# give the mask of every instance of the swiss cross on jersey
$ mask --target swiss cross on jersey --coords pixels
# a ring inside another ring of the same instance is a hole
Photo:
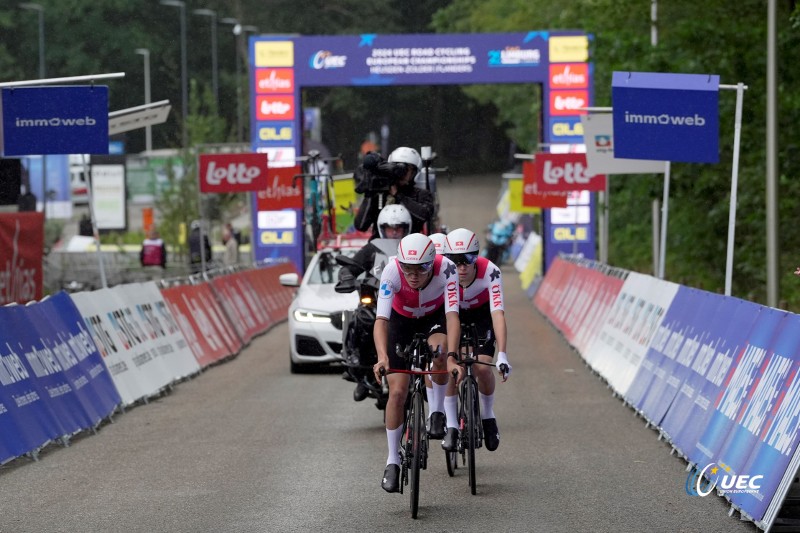
[[[259,153],[242,153],[238,154],[199,154],[199,169],[200,191],[204,193],[243,192],[265,190],[268,186],[268,168],[267,155]]]

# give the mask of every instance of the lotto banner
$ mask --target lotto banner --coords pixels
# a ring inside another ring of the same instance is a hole
[[[216,193],[262,191],[268,188],[268,163],[266,154],[252,153],[237,153],[235,154],[198,154],[198,163],[199,187],[201,193]]]
[[[0,305],[14,302],[23,303],[42,298],[43,280],[44,214],[35,212],[24,212],[22,213],[0,213]]]
[[[548,153],[542,152],[536,154],[533,162],[523,162],[523,177],[524,183],[535,183],[537,190],[541,193],[580,191],[586,190],[591,191],[606,191],[606,176],[602,174],[593,174],[587,168],[586,153]]]
[[[215,298],[208,283],[198,285],[183,285],[162,290],[162,294],[178,324],[197,362],[204,367],[238,352],[241,348],[242,344]]]

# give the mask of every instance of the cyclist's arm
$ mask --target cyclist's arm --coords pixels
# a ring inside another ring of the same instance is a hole
[[[385,367],[389,369],[389,360],[387,348],[388,344],[388,320],[383,317],[377,317],[373,329],[373,334],[377,355],[378,363],[383,362]]]
[[[447,353],[454,352],[458,352],[461,334],[461,325],[459,315],[458,313],[448,312],[446,315],[447,337]]]
[[[506,352],[507,342],[507,331],[504,310],[491,311],[492,325],[494,332],[498,352]]]

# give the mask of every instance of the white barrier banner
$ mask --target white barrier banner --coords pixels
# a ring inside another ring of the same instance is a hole
[[[114,288],[124,302],[131,306],[134,318],[145,331],[145,335],[150,339],[158,356],[162,358],[170,373],[171,380],[176,381],[199,371],[200,367],[175,319],[169,310],[155,282],[151,281],[146,283],[135,283],[118,286]]]
[[[635,376],[646,354],[653,336],[661,324],[665,313],[678,291],[679,285],[637,273],[631,272],[627,278],[597,337],[589,346],[584,356],[588,364],[606,379],[615,391],[624,396]]]

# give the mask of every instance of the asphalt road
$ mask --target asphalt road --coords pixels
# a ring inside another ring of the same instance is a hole
[[[140,532],[405,531],[664,531],[709,532],[756,531],[754,526],[727,515],[727,504],[717,496],[691,497],[684,492],[685,466],[643,421],[620,403],[522,294],[513,268],[504,268],[512,375],[507,383],[499,385],[495,407],[502,436],[498,451],[478,450],[478,495],[470,496],[465,467],[449,479],[442,452],[435,450],[422,477],[419,518],[411,520],[407,495],[387,494],[379,487],[387,451],[381,413],[370,402],[354,403],[351,384],[341,379],[338,371],[297,375],[289,373],[287,328],[284,322],[256,339],[237,357],[177,386],[168,395],[119,415],[96,434],[75,439],[69,448],[49,446],[37,462],[21,459],[0,468],[0,532]],[[477,230],[492,219],[499,178],[473,177],[442,184],[444,217],[451,228],[472,224]]]

